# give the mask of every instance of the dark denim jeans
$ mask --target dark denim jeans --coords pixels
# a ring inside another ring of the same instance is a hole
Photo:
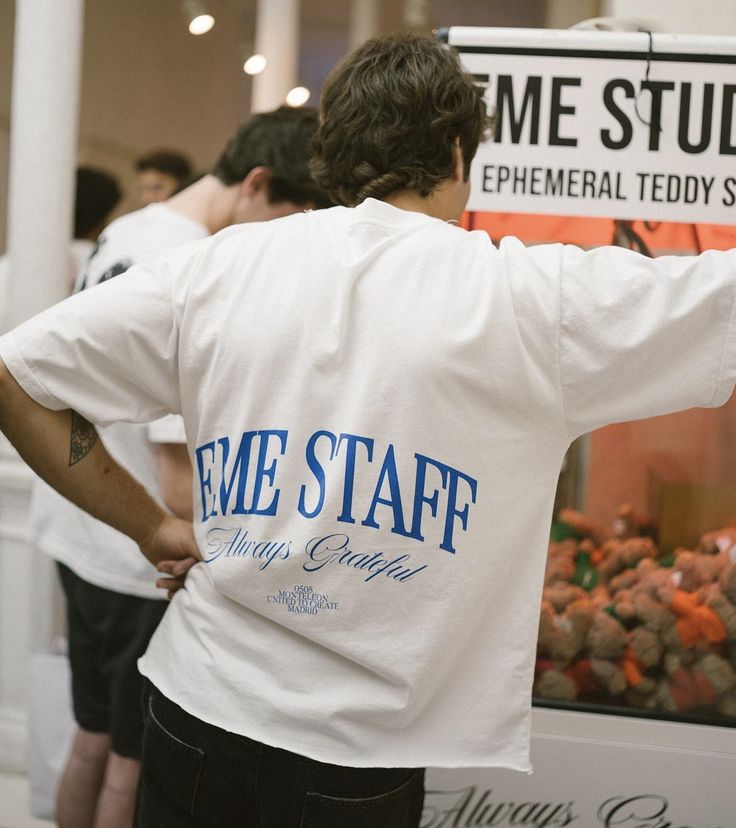
[[[322,763],[224,731],[190,715],[153,688],[147,697],[141,778],[139,786],[136,821],[138,828],[273,828],[419,828],[424,795],[424,773],[423,769],[353,768]]]

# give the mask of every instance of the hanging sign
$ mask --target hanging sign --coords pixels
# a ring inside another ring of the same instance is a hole
[[[472,190],[469,210],[480,210],[731,224],[736,220],[736,38],[660,34],[452,27],[447,41],[459,51],[462,62],[486,89],[486,99],[496,118],[495,137],[480,146],[471,174]]]

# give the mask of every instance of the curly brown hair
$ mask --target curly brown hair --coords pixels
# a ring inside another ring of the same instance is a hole
[[[491,126],[482,90],[462,67],[456,53],[431,37],[409,34],[400,34],[369,40],[335,67],[327,78],[322,92],[320,125],[314,139],[310,169],[315,180],[339,203],[352,206],[369,197],[381,199],[398,190],[410,190],[427,197],[438,184],[452,176],[454,168],[453,144],[459,138],[466,178],[479,143]]]

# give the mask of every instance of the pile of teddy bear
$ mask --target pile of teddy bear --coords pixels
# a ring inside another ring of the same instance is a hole
[[[627,505],[621,507],[612,532],[607,538],[601,528],[573,510],[563,510],[554,528],[549,551],[540,620],[534,694],[536,698],[617,705],[689,715],[702,714],[736,718],[736,525],[703,534],[695,550],[676,549],[667,559],[660,557],[650,522]]]

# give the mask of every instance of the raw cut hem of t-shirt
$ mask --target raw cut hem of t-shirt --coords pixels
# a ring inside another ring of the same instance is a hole
[[[26,363],[17,347],[12,333],[0,338],[0,357],[16,381],[29,396],[40,405],[51,410],[60,410],[68,407],[47,390],[43,384],[36,378]]]
[[[112,574],[107,570],[102,571],[89,566],[72,550],[65,550],[62,546],[58,546],[47,543],[42,543],[38,546],[46,555],[68,567],[80,578],[94,586],[114,592],[150,600],[167,600],[166,592],[153,586],[153,582],[144,584],[133,578]]]
[[[151,669],[147,663],[145,655],[138,660],[138,670],[168,699],[178,705],[188,713],[211,725],[275,748],[292,752],[323,763],[357,768],[392,767],[410,768],[414,767],[455,769],[456,768],[500,768],[531,774],[532,768],[527,750],[525,758],[507,759],[496,756],[444,756],[440,758],[425,754],[418,756],[410,753],[392,756],[376,754],[357,760],[352,756],[316,751],[309,745],[300,744],[298,739],[286,740],[275,738],[272,732],[261,732],[251,725],[233,731],[231,724],[219,719],[212,710],[206,717],[193,710],[177,696],[176,691],[168,687],[155,668]]]

